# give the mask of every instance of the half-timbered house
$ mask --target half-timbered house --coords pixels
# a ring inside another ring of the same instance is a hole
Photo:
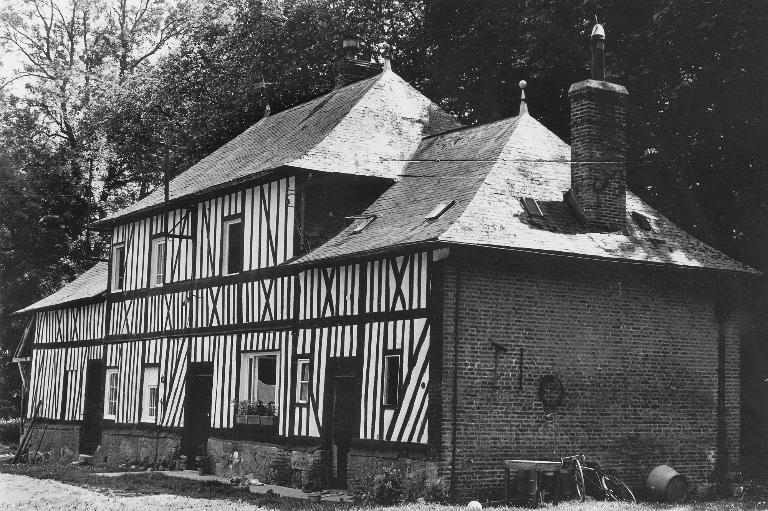
[[[751,270],[685,233],[626,188],[625,89],[598,77],[571,86],[572,142],[571,148],[528,113],[523,99],[520,116],[465,128],[401,79],[385,62],[382,71],[266,118],[169,182],[167,193],[162,188],[97,223],[111,237],[110,257],[59,292],[23,310],[33,316],[32,370],[28,411],[51,421],[44,445],[63,444],[113,461],[125,457],[171,458],[209,454],[220,474],[241,470],[282,484],[358,486],[379,469],[392,464],[442,477],[455,496],[497,491],[502,485],[502,459],[586,452],[636,482],[654,464],[667,461],[698,482],[739,462],[739,304],[727,289]]]

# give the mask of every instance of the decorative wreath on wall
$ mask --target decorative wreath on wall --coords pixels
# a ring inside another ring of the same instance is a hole
[[[555,408],[561,405],[564,397],[564,388],[562,383],[559,378],[553,375],[545,375],[540,377],[539,384],[539,397],[542,403],[548,408]]]

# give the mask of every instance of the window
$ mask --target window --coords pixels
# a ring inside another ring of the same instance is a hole
[[[109,368],[106,370],[105,389],[105,403],[104,418],[115,420],[118,400],[118,370],[115,368]]]
[[[357,234],[365,230],[376,218],[375,214],[370,216],[360,217],[353,217],[357,219],[357,223],[351,232],[351,234]]]
[[[272,353],[268,354],[262,353],[244,353],[242,357],[240,385],[240,399],[253,402],[260,401],[266,404],[272,402],[277,406],[278,401],[277,384],[277,376],[278,358],[276,354]]]
[[[384,385],[383,404],[386,406],[396,406],[399,402],[400,372],[400,355],[386,355],[384,361],[385,365],[384,370]]]
[[[152,243],[150,271],[151,271],[150,282],[150,287],[158,287],[164,285],[166,262],[166,238],[155,238]]]
[[[455,201],[450,201],[448,202],[442,202],[437,205],[432,211],[425,216],[425,220],[436,220],[455,204]]]
[[[60,420],[67,420],[68,405],[68,401],[70,401],[74,394],[76,394],[77,389],[75,389],[76,375],[74,370],[65,370],[63,375],[61,407],[60,412]]]
[[[240,218],[226,221],[225,220],[223,234],[223,274],[232,274],[242,272],[244,246],[243,241],[243,231],[242,222]]]
[[[156,366],[148,366],[144,368],[142,395],[142,399],[141,422],[156,422],[158,410],[159,396],[159,368]]]
[[[306,359],[302,359],[297,362],[298,387],[297,390],[298,395],[297,398],[297,402],[302,403],[307,403],[309,398],[309,390],[310,368],[310,361]]]
[[[530,216],[535,216],[539,217],[544,216],[542,212],[539,205],[535,199],[530,197],[524,197],[520,199],[523,206],[526,212]]]
[[[654,230],[649,217],[638,212],[632,211],[631,216],[634,221],[642,230],[646,231],[653,232]]]
[[[124,286],[125,274],[125,246],[122,244],[113,247],[112,267],[113,275],[113,290],[122,290]]]

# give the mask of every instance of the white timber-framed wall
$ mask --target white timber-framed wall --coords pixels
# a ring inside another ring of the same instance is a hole
[[[325,382],[329,361],[355,358],[362,368],[359,439],[427,444],[428,438],[431,264],[431,251],[379,255],[362,260],[299,267],[288,264],[296,255],[297,224],[296,176],[282,176],[201,199],[193,204],[135,218],[112,228],[108,295],[99,312],[99,325],[78,363],[83,372],[85,357],[103,358],[105,372],[117,373],[117,401],[114,416],[105,412],[105,420],[127,425],[150,422],[168,428],[183,428],[188,364],[211,363],[213,368],[210,422],[211,429],[231,429],[235,426],[234,401],[243,399],[242,360],[262,354],[276,359],[277,431],[281,437],[320,437],[323,431]],[[33,379],[47,375],[35,389],[36,395],[56,396],[45,400],[46,417],[60,420],[63,397],[75,403],[66,408],[66,420],[82,420],[83,383],[77,379],[62,389],[62,372],[76,352],[62,347],[33,359]],[[225,225],[235,219],[242,224],[242,271],[225,275]],[[34,348],[71,328],[67,322],[49,319],[70,317],[72,313],[45,311],[37,328],[46,332],[36,336]],[[145,375],[156,375],[158,400],[154,416],[148,418]],[[299,402],[298,360],[307,360],[306,402]],[[164,239],[165,265],[163,282],[157,282],[157,255],[152,252]],[[385,402],[386,386],[396,385],[396,401]],[[122,247],[124,267],[118,269],[114,247]],[[385,360],[397,360],[397,366],[385,375]],[[118,273],[123,286],[114,288]]]

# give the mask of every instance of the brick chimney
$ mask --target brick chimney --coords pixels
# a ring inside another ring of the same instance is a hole
[[[627,150],[626,127],[626,109],[627,91],[625,87],[605,81],[604,60],[605,34],[602,25],[596,24],[591,35],[592,56],[592,78],[572,85],[569,90],[571,122],[571,190],[566,193],[566,199],[590,231],[603,232],[626,231],[626,164]]]
[[[342,41],[342,48],[343,56],[338,65],[337,76],[335,82],[335,88],[339,88],[381,72],[381,67],[382,66],[361,60],[359,56],[360,52],[360,40],[354,36],[345,36]]]

